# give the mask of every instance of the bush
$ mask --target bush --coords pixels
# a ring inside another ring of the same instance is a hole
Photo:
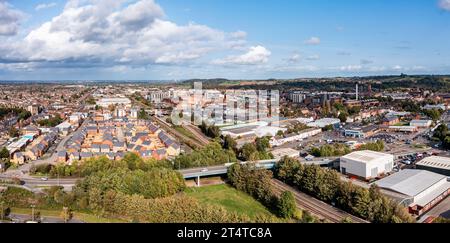
[[[212,142],[206,146],[202,149],[196,150],[190,154],[184,154],[177,157],[173,160],[173,168],[180,169],[199,167],[204,167],[216,165],[222,165],[226,163],[230,163],[237,162],[236,154],[231,150],[223,150],[221,144],[216,142]]]
[[[324,145],[319,148],[312,148],[311,150],[311,154],[317,157],[325,157],[342,156],[347,154],[351,152],[351,150],[347,145],[343,144],[335,144],[331,145]]]
[[[33,165],[30,169],[30,174],[49,174],[51,171],[53,167],[52,165],[48,164],[44,164],[35,166]]]
[[[285,218],[292,219],[296,218],[297,219],[301,219],[301,213],[300,215],[296,212],[298,211],[293,193],[288,191],[284,191],[281,195],[278,201],[278,213],[280,217]]]

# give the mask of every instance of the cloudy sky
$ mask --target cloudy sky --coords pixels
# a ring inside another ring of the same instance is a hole
[[[395,74],[450,74],[450,0],[230,0],[16,0],[0,0],[0,79],[15,80],[113,80],[164,80],[221,77],[235,79],[252,79]]]

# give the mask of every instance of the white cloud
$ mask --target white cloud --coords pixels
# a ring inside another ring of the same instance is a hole
[[[310,61],[315,61],[320,59],[320,56],[316,54],[314,55],[308,56],[306,59]]]
[[[56,2],[52,2],[50,3],[44,3],[38,4],[35,8],[36,11],[39,11],[45,9],[51,8],[56,6],[57,4]]]
[[[394,65],[396,66],[392,67],[392,69],[398,71],[398,70],[402,70],[403,68],[403,67],[399,65]]]
[[[311,37],[311,38],[307,40],[306,39],[304,43],[310,45],[319,45],[321,43],[321,39],[317,37]]]
[[[320,70],[320,68],[316,66],[312,65],[297,66],[295,65],[291,65],[287,66],[277,66],[271,69],[270,71],[279,72],[316,72]]]
[[[287,61],[290,63],[296,63],[300,61],[301,59],[301,58],[300,54],[296,53],[293,54],[293,55],[289,57]]]
[[[6,1],[0,0],[0,36],[9,36],[16,35],[18,31],[20,26],[20,22],[24,15],[21,11],[15,9],[8,3]]]
[[[12,43],[0,43],[0,52],[4,62],[19,60],[23,62],[35,62],[44,65],[59,65],[63,67],[73,67],[94,65],[107,67],[128,65],[137,66],[147,66],[153,64],[179,64],[199,59],[214,51],[222,51],[242,49],[246,44],[246,32],[240,31],[229,33],[214,29],[207,26],[193,23],[185,25],[179,25],[166,19],[163,9],[153,0],[140,0],[130,4],[128,0],[69,0],[61,13],[28,33],[23,40]],[[251,49],[247,54],[237,57],[236,62],[249,64],[266,62],[270,52],[258,46]]]
[[[213,64],[219,64],[224,65],[222,64],[228,65],[226,64],[248,65],[254,65],[267,63],[271,54],[271,52],[264,47],[259,45],[259,46],[251,46],[247,53],[237,56],[230,56],[223,59],[215,60],[214,59]]]
[[[345,66],[342,66],[338,69],[341,71],[358,71],[362,69],[362,66],[360,65],[349,65]]]
[[[438,4],[441,9],[448,11],[450,11],[450,0],[439,0]]]

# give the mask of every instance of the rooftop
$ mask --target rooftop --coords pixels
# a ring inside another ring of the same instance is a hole
[[[450,158],[446,157],[435,156],[431,156],[423,159],[416,164],[422,166],[437,168],[440,169],[450,170]]]
[[[365,151],[357,151],[344,156],[341,158],[349,159],[365,163],[369,163],[378,159],[381,157],[391,156],[393,155],[389,154],[378,152],[367,150],[363,150]]]
[[[382,188],[388,189],[409,196],[414,197],[432,186],[438,182],[446,178],[446,176],[431,172],[423,170],[416,170],[406,169],[392,175],[381,180],[376,182],[375,184]]]

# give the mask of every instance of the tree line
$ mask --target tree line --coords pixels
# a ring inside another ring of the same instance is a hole
[[[242,191],[250,195],[265,206],[275,214],[282,218],[296,220],[302,222],[311,222],[318,221],[307,213],[303,214],[301,210],[297,209],[294,197],[292,193],[287,191],[283,192],[280,196],[276,195],[272,186],[271,180],[273,179],[273,175],[271,171],[256,168],[254,164],[249,163],[247,164],[235,164],[228,169],[228,177],[230,184],[238,190]]]
[[[95,159],[86,161],[89,165],[82,170],[86,177],[78,182],[71,192],[64,192],[62,187],[55,187],[44,189],[43,193],[36,194],[20,188],[9,187],[1,198],[6,207],[28,207],[33,203],[37,208],[56,209],[66,208],[61,215],[70,216],[71,210],[89,212],[99,216],[115,218],[130,222],[173,223],[243,223],[256,222],[260,223],[281,222],[277,217],[260,215],[251,219],[247,216],[228,211],[222,207],[218,206],[200,204],[197,200],[184,194],[185,185],[183,179],[179,173],[163,165],[147,165],[148,161],[143,163],[130,154],[126,164],[122,160],[115,164],[112,160],[104,166],[105,159]]]
[[[9,115],[16,115],[18,116],[18,120],[25,120],[31,117],[31,113],[28,111],[22,108],[18,108],[14,107],[13,108],[9,107],[2,107],[4,106],[0,107],[0,120]]]
[[[382,195],[378,187],[374,186],[368,189],[356,186],[349,182],[342,181],[337,171],[322,168],[316,165],[304,165],[293,159],[285,157],[277,164],[275,171],[275,177],[284,182],[295,187],[300,190],[323,201],[333,204],[342,209],[354,215],[375,223],[411,223],[415,220],[410,216],[405,208],[394,201]]]

